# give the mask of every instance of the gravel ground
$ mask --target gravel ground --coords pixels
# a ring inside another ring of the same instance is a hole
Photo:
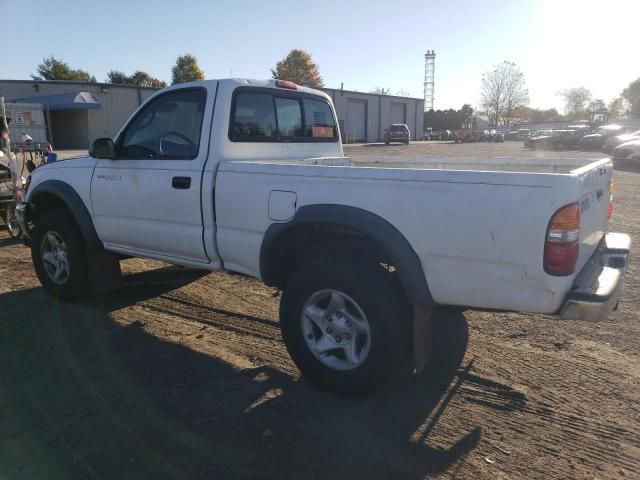
[[[347,400],[319,391],[303,380],[287,355],[278,333],[278,293],[254,280],[231,274],[207,274],[147,260],[131,259],[122,262],[127,285],[123,290],[78,304],[60,304],[46,295],[36,280],[27,250],[0,232],[0,477],[8,479],[178,478],[317,479],[334,478],[373,479],[589,479],[640,478],[640,313],[638,248],[634,249],[619,309],[601,323],[562,322],[545,316],[504,313],[440,311],[437,320],[438,349],[435,362],[420,376],[404,375],[373,397]],[[418,142],[407,146],[348,146],[346,154],[363,163],[371,155],[393,155],[401,162],[424,156],[529,157],[520,143],[458,145]],[[620,164],[616,177],[616,208],[610,229],[630,233],[636,242],[640,237],[640,169]],[[573,152],[534,152],[539,157],[602,156]]]

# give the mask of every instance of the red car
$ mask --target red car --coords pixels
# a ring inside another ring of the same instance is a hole
[[[410,141],[410,130],[406,124],[392,124],[386,132],[385,137],[385,144],[389,144],[392,142],[397,142],[404,143],[408,145]]]

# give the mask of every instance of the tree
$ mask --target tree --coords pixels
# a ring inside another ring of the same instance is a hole
[[[78,81],[95,82],[96,80],[94,76],[90,76],[89,72],[79,69],[72,69],[67,63],[60,59],[50,56],[43,59],[42,63],[37,66],[37,75],[33,74],[30,76],[35,80],[61,80]]]
[[[135,85],[140,86],[158,88],[165,88],[167,83],[151,76],[147,73],[143,71],[137,71],[131,76],[126,75],[124,72],[116,70],[110,70],[107,75],[107,82],[114,84]]]
[[[460,110],[463,122],[465,123],[470,122],[473,116],[474,109],[472,108],[470,104],[464,104]]]
[[[118,84],[129,84],[129,78],[124,72],[116,70],[112,70],[107,73],[107,80],[106,78],[107,83]]]
[[[579,119],[585,116],[587,106],[591,99],[591,91],[584,87],[579,87],[562,90],[559,94],[563,97],[565,105],[565,114],[571,119]]]
[[[305,84],[316,87],[322,87],[324,83],[319,71],[318,65],[314,63],[310,54],[303,50],[293,49],[289,53],[284,59],[276,63],[275,69],[271,69],[273,78],[276,79],[288,80],[301,85]]]
[[[395,95],[405,97],[409,97],[410,95],[411,94],[407,91],[403,89],[401,89],[397,91]]]
[[[432,109],[424,113],[424,121],[423,123],[425,128],[431,128],[434,130],[456,130],[461,128],[466,121],[470,122],[473,115],[473,110],[470,105],[466,104],[459,110],[450,109],[448,110],[438,110],[436,111]]]
[[[625,104],[625,100],[621,97],[616,97],[609,103],[608,108],[610,120],[622,118],[625,115],[627,108]]]
[[[588,106],[587,109],[589,112],[600,112],[607,111],[607,108],[605,103],[604,100],[600,99],[595,99],[591,101],[590,101]]]
[[[132,84],[140,86],[158,88],[162,88],[166,87],[166,82],[150,76],[149,74],[143,71],[136,71],[129,79]]]
[[[182,83],[201,80],[205,78],[204,73],[198,64],[196,57],[188,53],[178,57],[175,65],[172,69],[172,84]]]
[[[380,95],[388,95],[390,91],[391,90],[387,88],[387,89],[379,87],[375,87],[374,89],[369,91],[368,93]]]
[[[636,118],[640,118],[640,77],[629,84],[629,86],[622,91],[622,97],[625,99],[629,106],[629,112],[632,117]]]
[[[510,126],[513,122],[513,114],[519,107],[526,106],[529,102],[528,90],[526,88],[524,75],[514,63],[506,61],[495,66],[493,70],[483,75],[481,87],[481,100],[482,106],[485,110],[491,124],[495,126],[501,125]]]

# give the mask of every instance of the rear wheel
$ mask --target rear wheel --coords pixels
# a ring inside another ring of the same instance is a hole
[[[281,329],[285,344],[292,358],[305,377],[320,387],[336,393],[350,395],[364,393],[381,384],[402,365],[410,352],[410,310],[391,274],[379,265],[326,256],[305,264],[292,275],[284,290],[280,308]]]
[[[31,247],[34,267],[41,283],[47,292],[62,300],[74,300],[80,298],[87,292],[88,278],[86,251],[83,237],[70,213],[64,209],[55,208],[45,212],[36,218]]]

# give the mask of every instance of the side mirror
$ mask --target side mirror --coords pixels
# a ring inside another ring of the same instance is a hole
[[[93,141],[89,149],[89,155],[94,158],[99,159],[116,159],[116,151],[114,141],[110,138],[100,138]]]

